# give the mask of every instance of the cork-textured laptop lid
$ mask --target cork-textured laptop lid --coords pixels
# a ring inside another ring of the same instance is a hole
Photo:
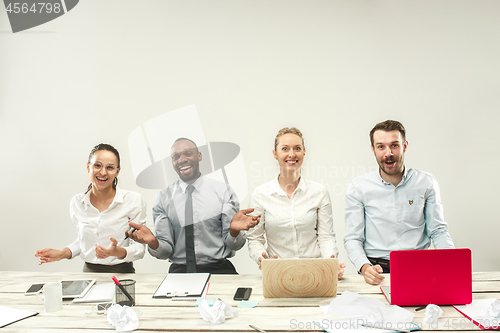
[[[338,269],[338,259],[321,259],[266,259],[262,261],[263,287],[263,296],[267,298],[318,297],[335,297],[337,293]]]

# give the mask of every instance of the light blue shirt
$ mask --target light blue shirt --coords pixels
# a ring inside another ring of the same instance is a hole
[[[234,215],[239,209],[239,204],[236,194],[230,186],[222,182],[201,176],[192,183],[195,188],[192,194],[194,241],[197,265],[213,263],[225,258],[234,256],[236,251],[242,248],[246,240],[245,232],[241,231],[236,238],[230,235],[230,224]],[[185,207],[187,183],[179,180],[157,194],[153,208],[153,218],[155,226],[155,234],[160,246],[155,250],[148,247],[149,254],[160,259],[167,259],[176,264],[186,264],[185,230]]]
[[[344,238],[344,244],[349,258],[359,271],[364,264],[369,263],[367,257],[380,258],[389,260],[390,251],[405,250],[419,250],[429,248],[432,239],[435,248],[441,249],[454,248],[453,242],[449,234],[448,226],[444,219],[439,187],[435,178],[429,173],[413,169],[405,169],[402,180],[396,187],[392,184],[384,181],[381,177],[378,170],[355,178],[350,183],[346,193],[345,214],[346,232]]]

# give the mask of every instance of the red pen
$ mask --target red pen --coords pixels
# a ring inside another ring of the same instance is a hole
[[[112,276],[112,279],[114,282],[120,289],[125,296],[129,299],[132,304],[134,303],[134,299],[132,297],[125,289],[118,280],[115,276]]]

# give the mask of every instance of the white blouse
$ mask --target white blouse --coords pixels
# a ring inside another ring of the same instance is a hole
[[[338,253],[333,228],[332,211],[330,199],[328,192],[324,186],[318,183],[306,180],[301,177],[297,188],[289,198],[280,186],[277,177],[272,181],[264,184],[255,189],[250,200],[250,207],[255,209],[254,214],[262,214],[259,224],[247,232],[250,256],[257,262],[263,251],[271,257],[276,255],[280,258],[329,258],[333,253],[337,259]]]
[[[112,265],[132,261],[143,258],[145,251],[145,245],[135,242],[129,238],[125,240],[125,231],[130,229],[128,222],[146,225],[146,204],[141,195],[138,193],[117,188],[115,196],[110,206],[105,210],[101,212],[90,203],[90,192],[75,195],[71,201],[70,206],[70,213],[73,223],[77,226],[78,236],[76,240],[68,246],[72,253],[72,259],[76,256],[80,255],[85,262],[97,264]],[[115,257],[108,257],[104,259],[96,259],[94,243],[107,248],[111,245],[110,237],[115,238],[118,242],[118,246],[124,247],[127,253],[124,259],[119,259]]]

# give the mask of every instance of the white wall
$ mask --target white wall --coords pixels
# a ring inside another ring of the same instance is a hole
[[[90,149],[99,142],[112,143],[122,154],[121,187],[141,192],[151,209],[156,190],[144,190],[135,185],[128,152],[128,134],[149,119],[187,105],[196,104],[207,141],[232,141],[241,147],[247,172],[249,191],[272,178],[277,167],[271,153],[275,133],[283,126],[298,126],[305,135],[307,151],[305,176],[330,188],[334,213],[334,223],[342,259],[347,261],[342,239],[345,229],[343,220],[345,187],[353,177],[376,167],[375,160],[370,151],[368,133],[379,120],[398,119],[407,127],[409,144],[405,164],[433,173],[439,181],[449,229],[457,247],[471,247],[475,271],[500,270],[494,243],[500,230],[495,208],[500,184],[496,175],[500,161],[495,140],[499,121],[500,93],[500,21],[498,17],[500,2],[494,0],[342,1],[248,1],[84,0],[64,16],[33,29],[13,34],[5,11],[0,9],[0,194],[2,233],[0,244],[0,270],[81,271],[82,259],[38,266],[33,251],[46,246],[62,248],[75,239],[76,231],[69,218],[68,206],[72,195],[85,190],[89,180],[84,166]],[[167,262],[147,256],[136,264],[138,272],[167,272]],[[244,248],[233,260],[241,273],[258,273]],[[348,272],[355,272],[350,262]],[[245,208],[248,197],[241,201]]]

